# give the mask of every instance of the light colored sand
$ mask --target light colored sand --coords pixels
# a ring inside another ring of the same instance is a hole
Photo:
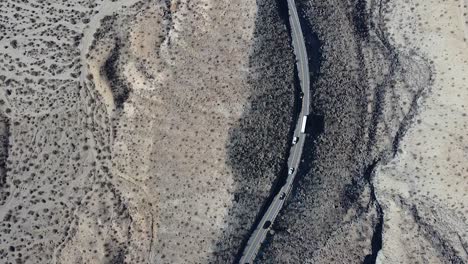
[[[401,142],[398,155],[388,164],[379,168],[376,173],[376,192],[384,213],[384,223],[383,248],[378,257],[378,263],[447,263],[447,252],[468,261],[467,247],[468,243],[468,138],[467,134],[468,124],[468,57],[466,1],[409,1],[397,0],[390,3],[393,8],[388,15],[387,28],[392,34],[392,42],[403,54],[412,50],[433,62],[431,66],[433,70],[433,85],[426,89],[427,93],[418,103],[419,110],[411,127]]]
[[[94,59],[87,64],[87,74],[86,78],[91,75],[92,81],[94,85],[94,88],[99,95],[100,95],[100,99],[105,106],[106,106],[107,112],[111,113],[114,108],[115,110],[115,105],[112,93],[111,88],[105,76],[101,75],[100,72],[106,60],[109,56],[114,44],[112,40],[105,46],[101,47],[99,54],[94,55]]]
[[[122,49],[121,75],[131,84],[132,90],[122,110],[108,114],[113,118],[112,165],[111,174],[117,177],[117,186],[129,186],[119,188],[128,200],[132,218],[153,219],[151,227],[142,223],[141,228],[152,228],[154,238],[151,242],[151,261],[158,263],[202,263],[211,257],[214,243],[225,226],[223,219],[230,205],[232,197],[229,191],[233,188],[231,172],[226,167],[226,145],[229,129],[242,114],[249,94],[246,79],[249,46],[252,38],[255,9],[254,3],[234,3],[230,1],[206,1],[206,5],[181,2],[170,4],[171,15],[162,16],[165,6],[161,4],[144,5],[135,17],[122,12],[113,27],[112,36],[130,37]],[[97,42],[95,54],[101,53],[100,48],[110,42],[111,37]],[[100,65],[99,55],[89,61],[90,65]],[[244,14],[244,19],[238,20],[236,14]],[[142,241],[149,241],[148,237],[142,237]],[[218,23],[219,19],[228,23]]]
[[[2,56],[0,62],[0,98],[5,103],[0,108],[11,124],[7,165],[7,185],[1,187],[0,221],[0,263],[14,262],[16,258],[27,263],[182,263],[198,263],[206,261],[224,225],[224,216],[231,200],[232,178],[225,161],[226,145],[229,128],[242,114],[249,96],[246,78],[255,17],[255,1],[238,3],[234,1],[171,1],[168,7],[163,1],[151,1],[149,9],[129,6],[139,1],[70,1],[69,5],[59,1],[35,2],[10,1],[0,3],[7,37],[0,39]],[[115,42],[110,36],[131,40],[123,43],[120,77],[129,82],[132,90],[122,108],[118,110],[102,68]],[[101,31],[109,35],[93,46],[94,34],[105,26],[100,22],[105,16],[117,14],[117,22]],[[74,46],[74,38],[79,39],[82,32],[84,37]],[[17,47],[9,43],[14,39],[18,41]]]

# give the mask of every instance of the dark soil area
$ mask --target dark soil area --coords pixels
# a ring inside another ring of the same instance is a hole
[[[312,90],[311,114],[316,120],[317,131],[307,139],[302,162],[299,169],[301,173],[297,180],[290,198],[274,224],[275,235],[270,235],[258,258],[259,263],[302,263],[306,258],[315,263],[319,260],[324,260],[322,253],[330,262],[343,263],[362,263],[366,255],[362,252],[371,251],[371,243],[337,242],[332,242],[334,236],[339,236],[371,240],[370,235],[352,234],[353,230],[344,231],[340,228],[349,223],[348,218],[372,219],[364,220],[363,225],[373,228],[376,221],[368,215],[378,215],[371,197],[362,197],[363,193],[369,190],[369,182],[363,175],[370,162],[366,150],[366,129],[368,125],[366,93],[368,88],[363,75],[361,42],[365,40],[367,23],[361,0],[350,6],[342,1],[297,1],[298,9],[307,47],[311,62]],[[317,68],[314,64],[320,51],[322,60]],[[358,202],[366,198],[370,204],[366,207]],[[321,44],[321,49],[316,48],[317,43]]]
[[[121,45],[120,40],[117,40],[116,44],[112,50],[109,56],[105,62],[101,71],[108,81],[111,89],[115,104],[116,108],[123,108],[123,105],[128,98],[129,97],[130,89],[129,85],[125,79],[121,77],[119,66],[120,53]]]
[[[247,109],[239,122],[231,130],[228,144],[228,162],[234,173],[236,189],[233,194],[234,204],[229,210],[229,216],[227,220],[227,227],[215,245],[215,254],[212,263],[233,263],[238,260],[245,244],[272,196],[282,183],[281,179],[288,174],[286,164],[293,131],[300,106],[295,98],[299,97],[299,90],[295,84],[294,57],[284,15],[280,16],[278,9],[278,3],[274,0],[263,0],[258,2],[258,11],[254,35],[256,43],[250,55],[250,61],[251,75],[248,82],[251,87],[250,103],[251,107]]]
[[[0,113],[0,205],[4,204],[5,200],[9,195],[8,191],[4,191],[4,189],[8,190],[7,181],[7,163],[9,143],[10,129],[9,119]]]

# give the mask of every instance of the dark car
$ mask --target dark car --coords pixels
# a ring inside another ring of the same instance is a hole
[[[270,227],[271,223],[271,221],[266,221],[263,226],[263,229],[266,229]]]

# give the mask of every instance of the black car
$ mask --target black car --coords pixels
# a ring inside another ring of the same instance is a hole
[[[263,229],[266,229],[270,227],[271,223],[271,221],[266,221],[263,226]]]

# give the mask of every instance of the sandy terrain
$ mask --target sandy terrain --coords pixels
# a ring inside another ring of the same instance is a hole
[[[375,171],[376,194],[383,207],[384,218],[383,246],[378,258],[378,263],[463,263],[468,261],[468,221],[467,216],[468,196],[468,158],[466,133],[468,124],[468,93],[467,80],[468,64],[467,41],[468,17],[466,13],[468,1],[453,1],[449,2],[437,1],[413,1],[409,3],[402,1],[395,1],[389,6],[387,27],[390,35],[392,44],[403,52],[410,54],[414,52],[430,61],[432,70],[432,85],[424,89],[423,96],[416,103],[418,109],[408,130],[400,142],[396,156]]]
[[[223,219],[231,203],[230,192],[233,188],[232,174],[226,166],[225,145],[233,122],[240,118],[249,94],[245,71],[249,54],[243,51],[249,49],[255,10],[254,6],[217,2],[207,2],[205,6],[182,2],[168,6],[163,3],[146,5],[134,9],[135,15],[121,14],[108,24],[109,31],[103,31],[90,54],[91,67],[90,74],[97,75],[96,84],[103,81],[102,88],[112,89],[109,106],[116,107],[109,113],[113,128],[111,174],[117,177],[117,184],[127,188],[124,192],[128,200],[132,218],[146,221],[142,228],[153,231],[154,239],[142,238],[150,243],[152,252],[150,262],[165,263],[204,263],[213,253],[212,245],[225,225]],[[218,24],[214,19],[232,21],[229,26],[240,30],[232,30],[225,25]],[[127,90],[127,98],[119,100],[116,89]],[[232,15],[241,12],[247,16],[245,20],[235,20]],[[227,38],[235,40],[237,45],[227,45]],[[106,65],[116,55],[114,65]],[[111,75],[104,67],[113,67]],[[109,93],[104,92],[102,97],[106,98]],[[100,56],[108,60],[104,63]]]
[[[233,263],[281,172],[287,172],[286,161],[295,101],[294,58],[287,27],[287,17],[277,1],[185,0],[126,0],[104,1],[13,0],[0,3],[0,263]],[[468,1],[345,0],[318,1],[298,0],[312,71],[320,65],[320,75],[313,74],[312,114],[324,117],[324,132],[308,136],[297,184],[259,256],[260,263],[468,263],[468,198],[467,79]],[[320,41],[320,48],[313,45],[314,31]]]
[[[0,141],[0,220],[0,263],[35,263],[186,263],[231,262],[239,250],[284,161],[293,97],[293,59],[285,28],[267,0],[259,9],[255,1],[239,3],[231,1],[123,1],[28,1],[10,1],[0,4],[2,24],[0,68]],[[259,30],[258,23],[265,21],[264,25]]]
[[[0,210],[1,227],[0,232],[0,263],[54,263],[62,244],[74,233],[72,223],[79,220],[77,216],[84,210],[84,200],[99,185],[94,185],[99,169],[96,159],[101,156],[97,153],[96,136],[89,127],[93,117],[87,116],[86,99],[82,95],[83,90],[79,83],[80,67],[80,47],[81,31],[86,25],[96,3],[92,1],[80,1],[67,5],[57,1],[51,1],[46,5],[37,1],[26,3],[22,1],[5,1],[0,4],[2,24],[0,41],[2,48],[0,75],[0,91],[1,109],[5,119],[1,123],[7,123],[7,132],[10,136],[7,142],[8,156],[6,162],[6,175],[0,191],[2,200]],[[2,138],[2,148],[6,145]]]

